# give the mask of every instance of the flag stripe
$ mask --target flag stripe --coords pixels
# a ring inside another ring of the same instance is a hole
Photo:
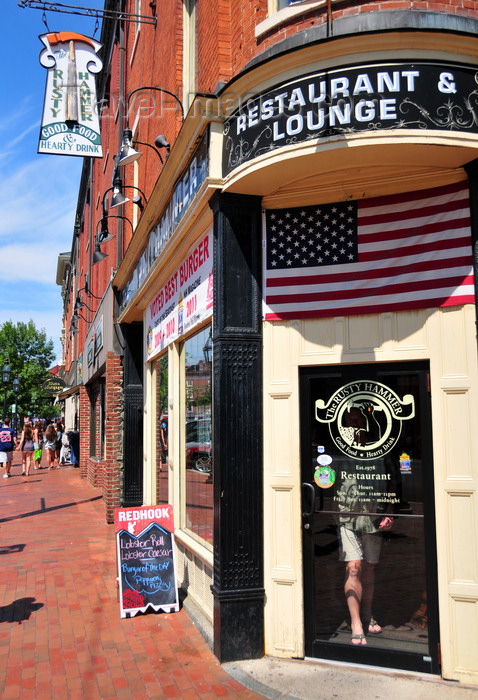
[[[303,318],[424,308],[474,303],[469,197],[466,185],[461,182],[428,190],[365,200],[266,212],[265,296],[264,317],[268,320]]]

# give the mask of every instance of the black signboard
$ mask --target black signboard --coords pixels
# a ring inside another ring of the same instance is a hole
[[[150,522],[137,536],[132,530],[136,529],[130,526],[132,522],[128,517],[128,529],[119,529],[116,534],[121,617],[128,617],[146,611],[149,606],[156,611],[162,610],[168,612],[179,610],[174,557],[174,535],[170,530],[155,522]],[[140,514],[146,510],[142,508],[135,511]]]
[[[42,389],[46,392],[52,394],[52,395],[60,393],[64,389],[66,385],[63,379],[56,377],[52,376],[44,381],[42,385]]]
[[[224,124],[223,171],[224,176],[243,163],[278,148],[313,139],[347,135],[356,132],[408,129],[419,130],[441,130],[478,134],[478,96],[476,67],[418,61],[412,63],[398,62],[342,67],[295,78],[243,102]]]

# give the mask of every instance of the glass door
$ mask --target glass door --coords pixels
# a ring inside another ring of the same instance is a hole
[[[302,505],[306,655],[315,657],[434,673],[438,673],[438,627],[430,400],[428,388],[428,366],[422,362],[390,365],[376,364],[301,369],[301,427]]]

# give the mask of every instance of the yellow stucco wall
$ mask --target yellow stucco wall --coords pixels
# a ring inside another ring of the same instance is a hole
[[[438,569],[438,581],[442,676],[478,685],[478,516],[476,494],[478,474],[477,445],[473,438],[478,407],[477,349],[474,305],[440,310],[430,310],[282,323],[266,323],[264,328],[265,514],[266,653],[274,656],[291,657],[304,655],[304,610],[303,606],[299,420],[299,366],[422,360],[430,362]]]

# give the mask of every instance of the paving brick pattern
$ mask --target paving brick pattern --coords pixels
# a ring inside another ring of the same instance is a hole
[[[32,470],[30,477],[22,477],[19,456],[16,452],[11,478],[0,480],[0,699],[47,700],[60,698],[69,700],[174,698],[209,700],[222,697],[254,700],[263,697],[246,688],[227,675],[184,610],[177,613],[146,614],[127,619],[120,619],[117,588],[114,528],[104,522],[104,508],[99,491],[80,478],[79,469],[67,466],[55,471]]]

